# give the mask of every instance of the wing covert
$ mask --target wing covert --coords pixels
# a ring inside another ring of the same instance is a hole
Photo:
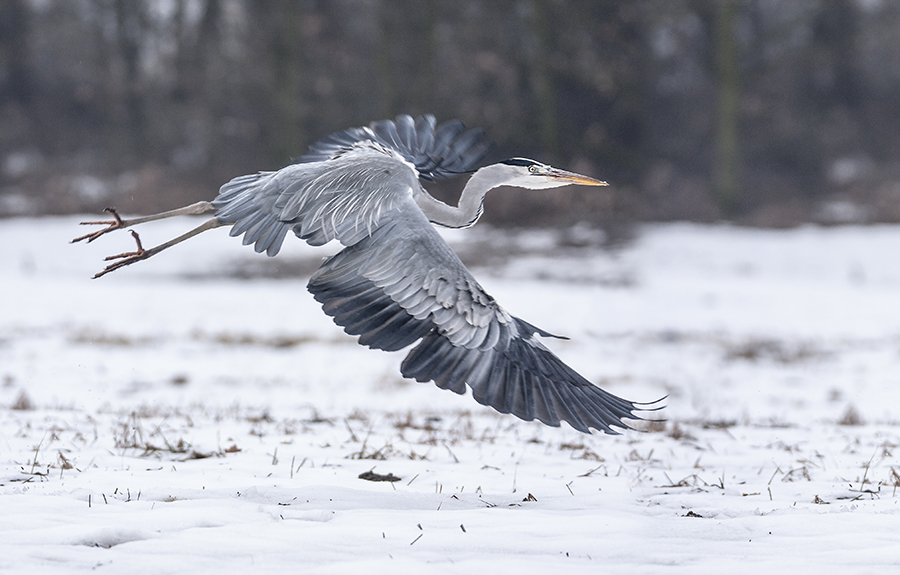
[[[478,402],[526,420],[537,419],[553,427],[566,420],[572,427],[588,434],[591,428],[610,434],[619,433],[610,426],[629,428],[624,419],[644,419],[635,412],[656,409],[611,395],[586,380],[546,348],[536,337],[552,335],[506,312],[481,287],[411,201],[400,205],[371,236],[329,258],[310,280],[308,287],[325,312],[349,334],[359,336],[359,344],[394,352],[414,344],[400,368],[403,376],[422,382],[434,381],[439,387],[463,394],[467,385]]]
[[[410,115],[400,115],[396,119],[373,122],[370,126],[353,128],[332,134],[310,146],[310,151],[294,163],[274,172],[265,172],[237,177],[224,185],[213,203],[218,221],[233,224],[229,235],[243,237],[244,245],[254,244],[254,250],[273,256],[277,254],[289,229],[312,245],[320,245],[336,238],[345,245],[357,243],[379,225],[382,214],[392,209],[398,198],[408,195],[418,185],[417,176],[426,180],[450,177],[470,170],[492,147],[480,129],[466,130],[462,122],[453,120],[437,125],[433,116],[423,115],[414,120]]]
[[[274,172],[263,172],[236,178],[224,185],[212,204],[217,209],[216,218],[225,223],[232,223],[231,236],[244,235],[243,245],[255,244],[255,250],[273,256],[277,254],[288,230],[313,245],[322,245],[335,238],[345,245],[351,245],[366,237],[381,224],[382,217],[420,186],[413,167],[394,152],[376,143],[365,141],[356,143],[335,158],[325,162],[293,164]]]

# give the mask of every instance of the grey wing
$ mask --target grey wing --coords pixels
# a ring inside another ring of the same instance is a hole
[[[380,224],[382,216],[400,200],[411,197],[412,189],[419,186],[414,170],[400,158],[375,148],[358,145],[337,158],[321,162],[290,165],[276,172],[266,172],[238,177],[224,185],[213,203],[218,221],[232,224],[230,236],[244,235],[243,245],[254,244],[255,250],[273,256],[277,254],[288,230],[313,245],[321,245],[335,239],[349,246],[366,237]]]
[[[321,245],[335,238],[348,246],[366,237],[378,225],[383,213],[391,208],[398,197],[406,197],[418,185],[417,176],[428,179],[450,176],[468,170],[484,156],[490,146],[480,130],[465,130],[461,121],[450,121],[435,127],[434,116],[423,116],[415,120],[408,116],[398,116],[395,121],[374,122],[368,128],[354,128],[336,133],[312,145],[311,150],[296,163],[274,172],[265,172],[237,177],[224,185],[212,203],[220,222],[232,225],[230,236],[243,236],[244,245],[254,244],[255,250],[273,256],[277,254],[289,229],[313,245]]]
[[[611,426],[630,427],[623,419],[644,419],[634,412],[646,410],[648,405],[630,402],[603,391],[575,372],[539,342],[536,336],[552,335],[508,314],[488,295],[429,223],[412,201],[399,205],[373,234],[327,260],[307,285],[324,309],[347,333],[359,336],[359,344],[392,352],[419,342],[408,354],[401,367],[402,376],[422,382],[434,381],[439,387],[463,394],[467,384],[478,402],[526,420],[536,419],[554,427],[565,421],[578,430],[589,434],[591,428],[616,435]]]
[[[357,127],[334,133],[311,145],[309,151],[298,159],[297,163],[318,162],[328,160],[357,142],[371,140],[393,149],[414,166],[422,178],[428,180],[451,177],[471,170],[487,153],[493,145],[480,129],[467,129],[460,120],[453,120],[437,125],[433,115],[424,115],[414,119],[408,115],[401,115],[392,120],[373,121],[368,127]]]

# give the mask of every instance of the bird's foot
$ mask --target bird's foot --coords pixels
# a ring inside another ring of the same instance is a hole
[[[118,214],[115,208],[108,207],[103,210],[112,215],[114,219],[112,220],[96,221],[80,222],[80,225],[106,225],[106,228],[72,239],[69,243],[76,243],[85,240],[89,243],[109,232],[126,227],[126,223]]]
[[[94,280],[120,268],[148,258],[157,253],[152,249],[146,251],[143,247],[138,234],[132,230],[131,233],[136,242],[136,250],[132,252],[125,252],[104,258],[104,261],[115,261],[104,268],[104,269],[93,276]],[[108,229],[103,231],[110,231]]]

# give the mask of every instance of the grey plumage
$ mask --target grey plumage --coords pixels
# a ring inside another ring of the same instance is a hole
[[[349,148],[355,143],[363,141],[373,141],[397,152],[407,161],[414,165],[420,177],[428,181],[459,175],[471,169],[489,151],[491,144],[478,129],[466,130],[464,124],[458,120],[452,120],[437,126],[433,115],[424,115],[414,120],[409,115],[400,115],[394,120],[375,121],[367,127],[351,128],[331,135],[311,145],[309,152],[298,159],[296,163],[305,163],[325,161]]]
[[[360,336],[359,344],[394,352],[421,340],[409,353],[400,370],[403,376],[422,382],[434,381],[439,387],[463,394],[468,383],[476,401],[525,420],[535,419],[555,427],[563,420],[579,431],[588,432],[591,427],[609,433],[616,433],[610,425],[624,426],[622,418],[640,419],[633,412],[642,406],[616,397],[591,384],[562,362],[534,337],[551,335],[506,312],[487,294],[414,206],[407,206],[371,235],[327,260],[307,285],[324,309],[348,334]]]
[[[539,341],[538,337],[557,337],[509,314],[482,288],[432,226],[464,227],[475,223],[481,213],[484,194],[501,184],[538,189],[568,184],[601,185],[605,183],[519,157],[479,169],[469,178],[456,208],[437,201],[422,188],[418,179],[430,180],[470,171],[490,147],[479,130],[466,130],[460,121],[436,125],[433,117],[401,117],[339,132],[312,145],[308,154],[281,170],[237,177],[223,186],[215,200],[131,221],[108,222],[111,228],[82,238],[90,241],[108,230],[184,213],[212,213],[214,218],[196,230],[150,250],[140,249],[97,275],[151,256],[212,226],[231,225],[231,236],[243,236],[243,243],[271,256],[277,254],[288,231],[315,246],[337,239],[345,248],[327,260],[309,281],[308,289],[330,317],[363,345],[392,352],[414,345],[401,365],[401,375],[422,382],[433,381],[440,387],[461,394],[470,386],[474,399],[503,413],[556,426],[562,421],[587,434],[591,428],[614,434],[613,426],[628,428],[627,419],[644,419],[638,412],[659,409],[653,405],[626,401],[596,387],[562,362]]]
[[[335,239],[346,245],[352,245],[365,237],[380,225],[382,217],[404,196],[409,196],[413,186],[418,186],[413,170],[385,148],[367,143],[358,143],[327,161],[293,164],[274,172],[263,172],[250,176],[241,176],[224,185],[212,203],[217,220],[233,224],[229,233],[233,236],[244,235],[243,245],[254,244],[254,250],[273,256],[277,254],[288,229],[312,245],[321,245]]]

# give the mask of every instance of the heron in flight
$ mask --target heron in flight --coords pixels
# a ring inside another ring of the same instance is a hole
[[[584,434],[592,429],[618,435],[611,426],[632,429],[625,419],[642,420],[655,403],[630,402],[600,389],[570,368],[542,344],[538,337],[558,337],[508,313],[480,285],[431,224],[452,228],[471,227],[481,216],[486,192],[501,185],[541,190],[572,184],[604,187],[607,183],[525,158],[513,158],[474,170],[454,208],[431,196],[420,183],[471,171],[491,147],[480,130],[467,130],[459,120],[437,125],[433,116],[403,116],[339,132],[311,145],[308,153],[283,169],[237,177],[221,187],[216,199],[153,215],[124,220],[110,207],[111,220],[87,223],[108,226],[71,241],[91,241],[113,230],[180,215],[212,215],[208,221],[180,236],[147,250],[133,230],[137,250],[105,258],[112,262],[94,278],[147,258],[207,230],[231,225],[230,236],[243,236],[243,244],[276,256],[289,230],[315,247],[336,239],[345,249],[327,259],[309,281],[308,289],[335,323],[367,347],[393,352],[415,344],[401,364],[401,375],[464,395],[468,384],[476,401],[504,413],[558,427],[563,420]]]

